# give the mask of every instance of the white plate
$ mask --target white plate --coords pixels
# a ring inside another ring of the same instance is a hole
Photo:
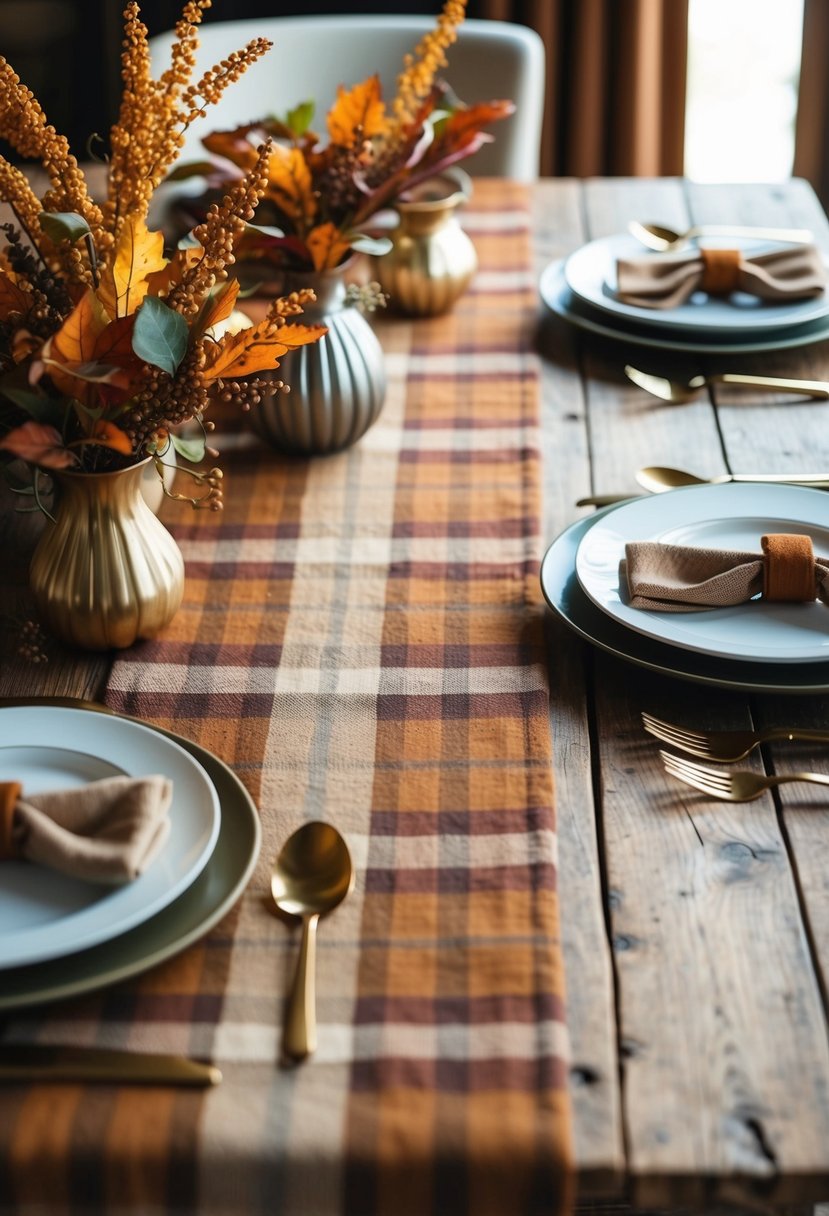
[[[144,875],[116,889],[84,882],[26,862],[0,862],[0,968],[31,964],[79,951],[112,938],[147,920],[174,900],[194,881],[209,859],[219,833],[220,815],[217,791],[202,766],[178,744],[139,723],[79,709],[35,706],[0,708],[0,781],[19,780],[27,792],[76,787],[110,775],[142,776],[160,772],[172,780],[171,833],[163,849]]]
[[[617,298],[616,262],[619,257],[663,257],[667,255],[651,254],[630,234],[617,234],[592,241],[572,253],[564,262],[565,281],[576,296],[593,307],[622,319],[675,330],[736,330],[744,335],[759,330],[778,330],[829,316],[829,294],[783,303],[764,301],[746,293],[734,293],[726,298],[709,296],[699,291],[683,304],[670,309],[651,309],[625,303]],[[747,252],[773,249],[774,243],[735,239],[712,241],[705,244],[739,248]]]
[[[712,354],[746,354],[790,348],[816,343],[829,338],[829,316],[759,337],[754,336],[737,339],[734,331],[701,331],[690,336],[676,334],[615,318],[598,312],[574,296],[564,278],[562,261],[556,261],[549,264],[542,273],[539,283],[539,290],[542,300],[551,311],[577,327],[604,338],[630,345],[666,350],[675,353]]]
[[[540,579],[543,594],[550,608],[581,638],[602,650],[646,670],[713,687],[776,694],[821,694],[829,692],[829,662],[801,664],[763,663],[724,659],[692,652],[651,639],[626,628],[598,609],[582,591],[575,573],[575,557],[582,539],[597,522],[616,507],[611,507],[577,521],[561,533],[548,548],[541,566]]]
[[[760,537],[767,532],[792,532],[810,535],[816,554],[829,558],[829,499],[826,492],[799,487],[740,483],[684,488],[625,503],[599,521],[580,544],[576,560],[578,581],[589,598],[613,619],[642,634],[690,650],[726,658],[778,663],[812,662],[829,659],[829,608],[817,601],[806,604],[767,603],[759,599],[734,607],[687,613],[663,613],[629,607],[618,569],[628,541],[655,541],[680,545],[760,552]]]

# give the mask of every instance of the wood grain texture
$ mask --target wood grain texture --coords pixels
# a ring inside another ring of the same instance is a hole
[[[651,673],[586,646],[552,616],[547,620],[559,844],[559,871],[572,1055],[572,1096],[580,1197],[628,1199],[638,1206],[712,1210],[727,1203],[755,1210],[829,1200],[829,879],[826,875],[829,806],[825,790],[795,785],[741,807],[710,801],[664,774],[655,742],[640,727],[641,708],[690,726],[721,727],[790,723],[829,727],[829,697],[745,696]],[[745,370],[829,379],[829,344],[704,362],[619,342],[603,342],[552,318],[539,306],[537,346],[541,361],[545,490],[543,526],[546,543],[582,514],[574,500],[592,491],[639,492],[633,474],[639,464],[673,464],[705,475],[753,469],[829,468],[829,405],[768,394],[705,393],[690,407],[664,406],[624,379],[625,361],[656,371]],[[712,187],[670,180],[610,179],[540,182],[535,197],[536,272],[591,238],[622,230],[631,216],[676,225],[708,220],[810,227],[829,251],[829,225],[809,187],[799,181],[776,186]],[[14,516],[10,501],[1,499],[0,520],[6,560],[0,592],[0,695],[98,695],[111,656],[80,656],[51,647],[47,664],[33,664],[15,656],[16,632],[32,612],[25,577],[38,521]],[[829,772],[829,749],[807,744],[774,744],[741,763],[775,772],[803,766]]]
[[[624,1153],[612,966],[603,910],[592,781],[585,664],[587,650],[549,613],[547,630],[551,693],[550,719],[553,745],[559,863],[558,884],[567,985],[567,1017],[571,1046],[571,1091],[575,1149],[581,1197],[620,1195],[624,1179]],[[542,357],[542,440],[544,479],[544,534],[549,543],[578,514],[573,505],[587,481],[589,464],[585,403],[578,357],[565,326],[541,309],[537,345]],[[536,192],[534,222],[536,268],[538,276],[549,261],[563,256],[584,241],[579,185],[572,181],[545,184]]]

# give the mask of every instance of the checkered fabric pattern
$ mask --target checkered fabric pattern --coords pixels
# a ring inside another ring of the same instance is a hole
[[[0,1109],[7,1160],[0,1170],[0,1210],[30,1213],[203,1213],[207,1216],[467,1216],[553,1216],[570,1205],[571,1162],[562,971],[556,890],[556,842],[540,590],[539,384],[532,339],[537,294],[530,266],[528,195],[519,184],[481,180],[462,219],[478,250],[480,271],[450,315],[425,321],[382,316],[376,323],[387,359],[388,391],[382,416],[356,446],[332,458],[288,459],[269,450],[245,428],[216,432],[226,476],[226,511],[194,513],[170,503],[162,515],[186,558],[185,603],[163,638],[121,654],[110,675],[108,706],[186,735],[215,752],[238,772],[260,808],[264,845],[255,874],[238,906],[202,942],[140,978],[84,998],[12,1019],[10,1030],[34,1038],[190,1053],[219,1063],[224,1083],[210,1092],[40,1086],[6,1091]],[[317,966],[318,1051],[298,1068],[279,1066],[281,1022],[300,934],[268,911],[269,864],[292,829],[311,818],[330,820],[345,834],[357,870],[356,889],[320,927]]]

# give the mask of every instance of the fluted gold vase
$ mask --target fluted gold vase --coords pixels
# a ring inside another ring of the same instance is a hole
[[[471,179],[461,170],[452,167],[440,175],[421,183],[395,204],[399,219],[398,226],[391,235],[392,249],[375,259],[376,275],[393,309],[414,316],[439,315],[448,312],[467,287],[478,266],[477,252],[471,240],[460,224],[456,212],[471,195]]]
[[[135,640],[153,637],[170,622],[180,606],[184,585],[184,562],[177,544],[146,503],[141,490],[146,461],[117,472],[106,473],[54,472],[58,493],[55,523],[47,525],[30,562],[30,585],[43,623],[62,641],[91,650],[129,647]]]

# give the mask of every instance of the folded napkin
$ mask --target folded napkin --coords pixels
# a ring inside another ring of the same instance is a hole
[[[767,252],[749,255],[737,250],[702,248],[688,253],[644,256],[617,259],[617,298],[625,303],[648,308],[672,308],[684,303],[696,290],[723,297],[739,290],[766,300],[783,302],[821,295],[826,286],[827,274],[821,253],[813,243],[781,247]]]
[[[634,542],[627,545],[621,567],[622,586],[627,584],[631,607],[668,612],[690,612],[729,606],[745,602],[760,594],[768,601],[811,601],[818,599],[829,606],[829,558],[815,558],[810,537],[791,534],[769,534],[761,538],[761,554],[678,546],[653,542]]]
[[[18,782],[0,782],[0,860],[25,859],[90,882],[117,884],[133,880],[150,864],[165,843],[171,829],[167,813],[172,798],[172,782],[162,775],[135,778],[120,776],[97,781],[76,789],[46,792],[25,796]]]

